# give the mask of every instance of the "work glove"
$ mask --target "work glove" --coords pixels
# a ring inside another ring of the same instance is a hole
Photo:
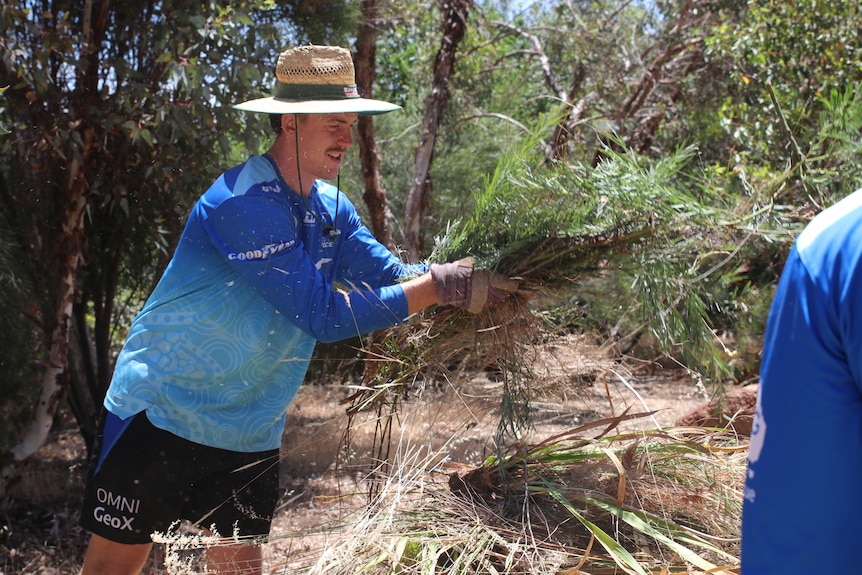
[[[488,270],[474,269],[471,258],[466,258],[458,261],[442,264],[432,264],[430,270],[441,305],[450,305],[464,309],[471,313],[478,313],[486,307],[498,304],[504,301],[517,291],[519,285],[518,281]]]

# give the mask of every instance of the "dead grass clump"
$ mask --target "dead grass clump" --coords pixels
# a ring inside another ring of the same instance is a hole
[[[310,573],[328,574],[369,573],[494,573],[541,575],[587,573],[730,573],[738,564],[738,526],[746,447],[737,445],[734,435],[714,431],[670,430],[609,435],[621,421],[643,417],[644,413],[600,420],[535,444],[516,446],[503,458],[491,457],[481,466],[434,464],[402,457],[403,466],[392,471],[368,509],[350,525],[346,524],[337,544],[328,546]],[[442,475],[447,482],[434,480]]]

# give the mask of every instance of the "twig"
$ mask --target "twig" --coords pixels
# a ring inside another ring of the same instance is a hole
[[[626,381],[619,373],[612,369],[610,371],[617,377],[624,386],[632,392],[639,401],[643,407],[647,412],[651,411],[642,397],[633,386]],[[652,414],[651,412],[649,416],[653,422],[658,430],[661,431],[664,429],[662,427]]]

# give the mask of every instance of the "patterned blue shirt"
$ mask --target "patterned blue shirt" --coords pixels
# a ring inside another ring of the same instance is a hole
[[[260,451],[279,448],[287,409],[302,381],[316,341],[336,341],[397,324],[407,317],[407,301],[398,281],[425,271],[424,266],[407,266],[379,243],[361,222],[352,203],[332,186],[318,180],[305,200],[287,186],[269,156],[254,156],[223,174],[195,204],[175,252],[160,281],[132,325],[118,359],[104,406],[123,419],[145,410],[153,425],[195,442],[234,451]]]

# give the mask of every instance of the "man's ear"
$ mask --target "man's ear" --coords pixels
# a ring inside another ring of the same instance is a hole
[[[296,116],[292,114],[283,114],[281,118],[281,126],[283,131],[286,132],[293,133],[296,128]]]

